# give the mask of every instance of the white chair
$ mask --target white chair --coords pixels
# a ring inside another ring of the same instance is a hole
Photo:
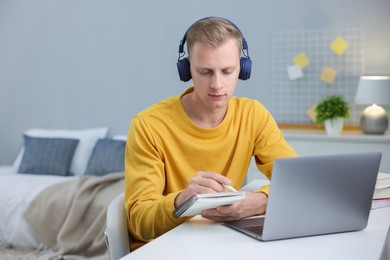
[[[105,240],[110,256],[112,260],[116,260],[130,253],[130,240],[128,232],[127,223],[127,216],[124,205],[124,193],[122,193],[114,198],[110,204],[107,210],[106,221],[106,228],[104,234]]]

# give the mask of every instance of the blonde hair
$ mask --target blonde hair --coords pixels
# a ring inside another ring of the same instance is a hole
[[[196,22],[190,26],[186,33],[187,47],[188,54],[190,54],[193,46],[196,42],[200,42],[208,44],[213,47],[217,47],[221,46],[223,42],[230,38],[235,38],[237,42],[237,46],[240,54],[242,47],[243,37],[239,29],[226,19],[215,17],[200,20]]]

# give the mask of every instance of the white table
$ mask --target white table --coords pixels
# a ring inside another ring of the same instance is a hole
[[[356,260],[379,259],[382,248],[390,222],[390,207],[371,210],[369,221],[367,228],[361,231],[283,240],[266,242],[261,242],[222,225],[199,217],[196,217],[175,228],[149,243],[129,254],[123,258],[128,260],[139,259],[143,260],[148,259],[190,260],[213,259],[217,260],[262,259],[349,259]]]

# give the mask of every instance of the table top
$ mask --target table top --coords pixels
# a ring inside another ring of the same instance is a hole
[[[390,207],[377,209],[371,210],[368,225],[364,230],[360,231],[342,233],[265,242],[258,241],[252,238],[218,223],[197,216],[168,232],[158,238],[129,254],[121,259],[168,259],[172,260],[179,259],[194,259],[198,260],[203,259],[221,259],[225,260],[234,259],[254,259],[256,255],[258,259],[370,259],[379,259],[380,255],[390,223]]]

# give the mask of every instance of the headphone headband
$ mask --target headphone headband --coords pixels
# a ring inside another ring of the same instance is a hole
[[[225,18],[219,17],[215,17],[209,16],[211,17],[206,17],[198,20],[192,24],[198,23],[197,22],[213,18],[217,18],[222,19],[226,21],[230,24],[241,34],[242,38],[242,44],[243,50],[249,51],[248,50],[248,45],[241,31],[234,23],[229,20]],[[185,53],[184,52],[184,45],[186,41],[186,36],[189,29],[187,29],[187,30],[179,44],[179,54]]]

